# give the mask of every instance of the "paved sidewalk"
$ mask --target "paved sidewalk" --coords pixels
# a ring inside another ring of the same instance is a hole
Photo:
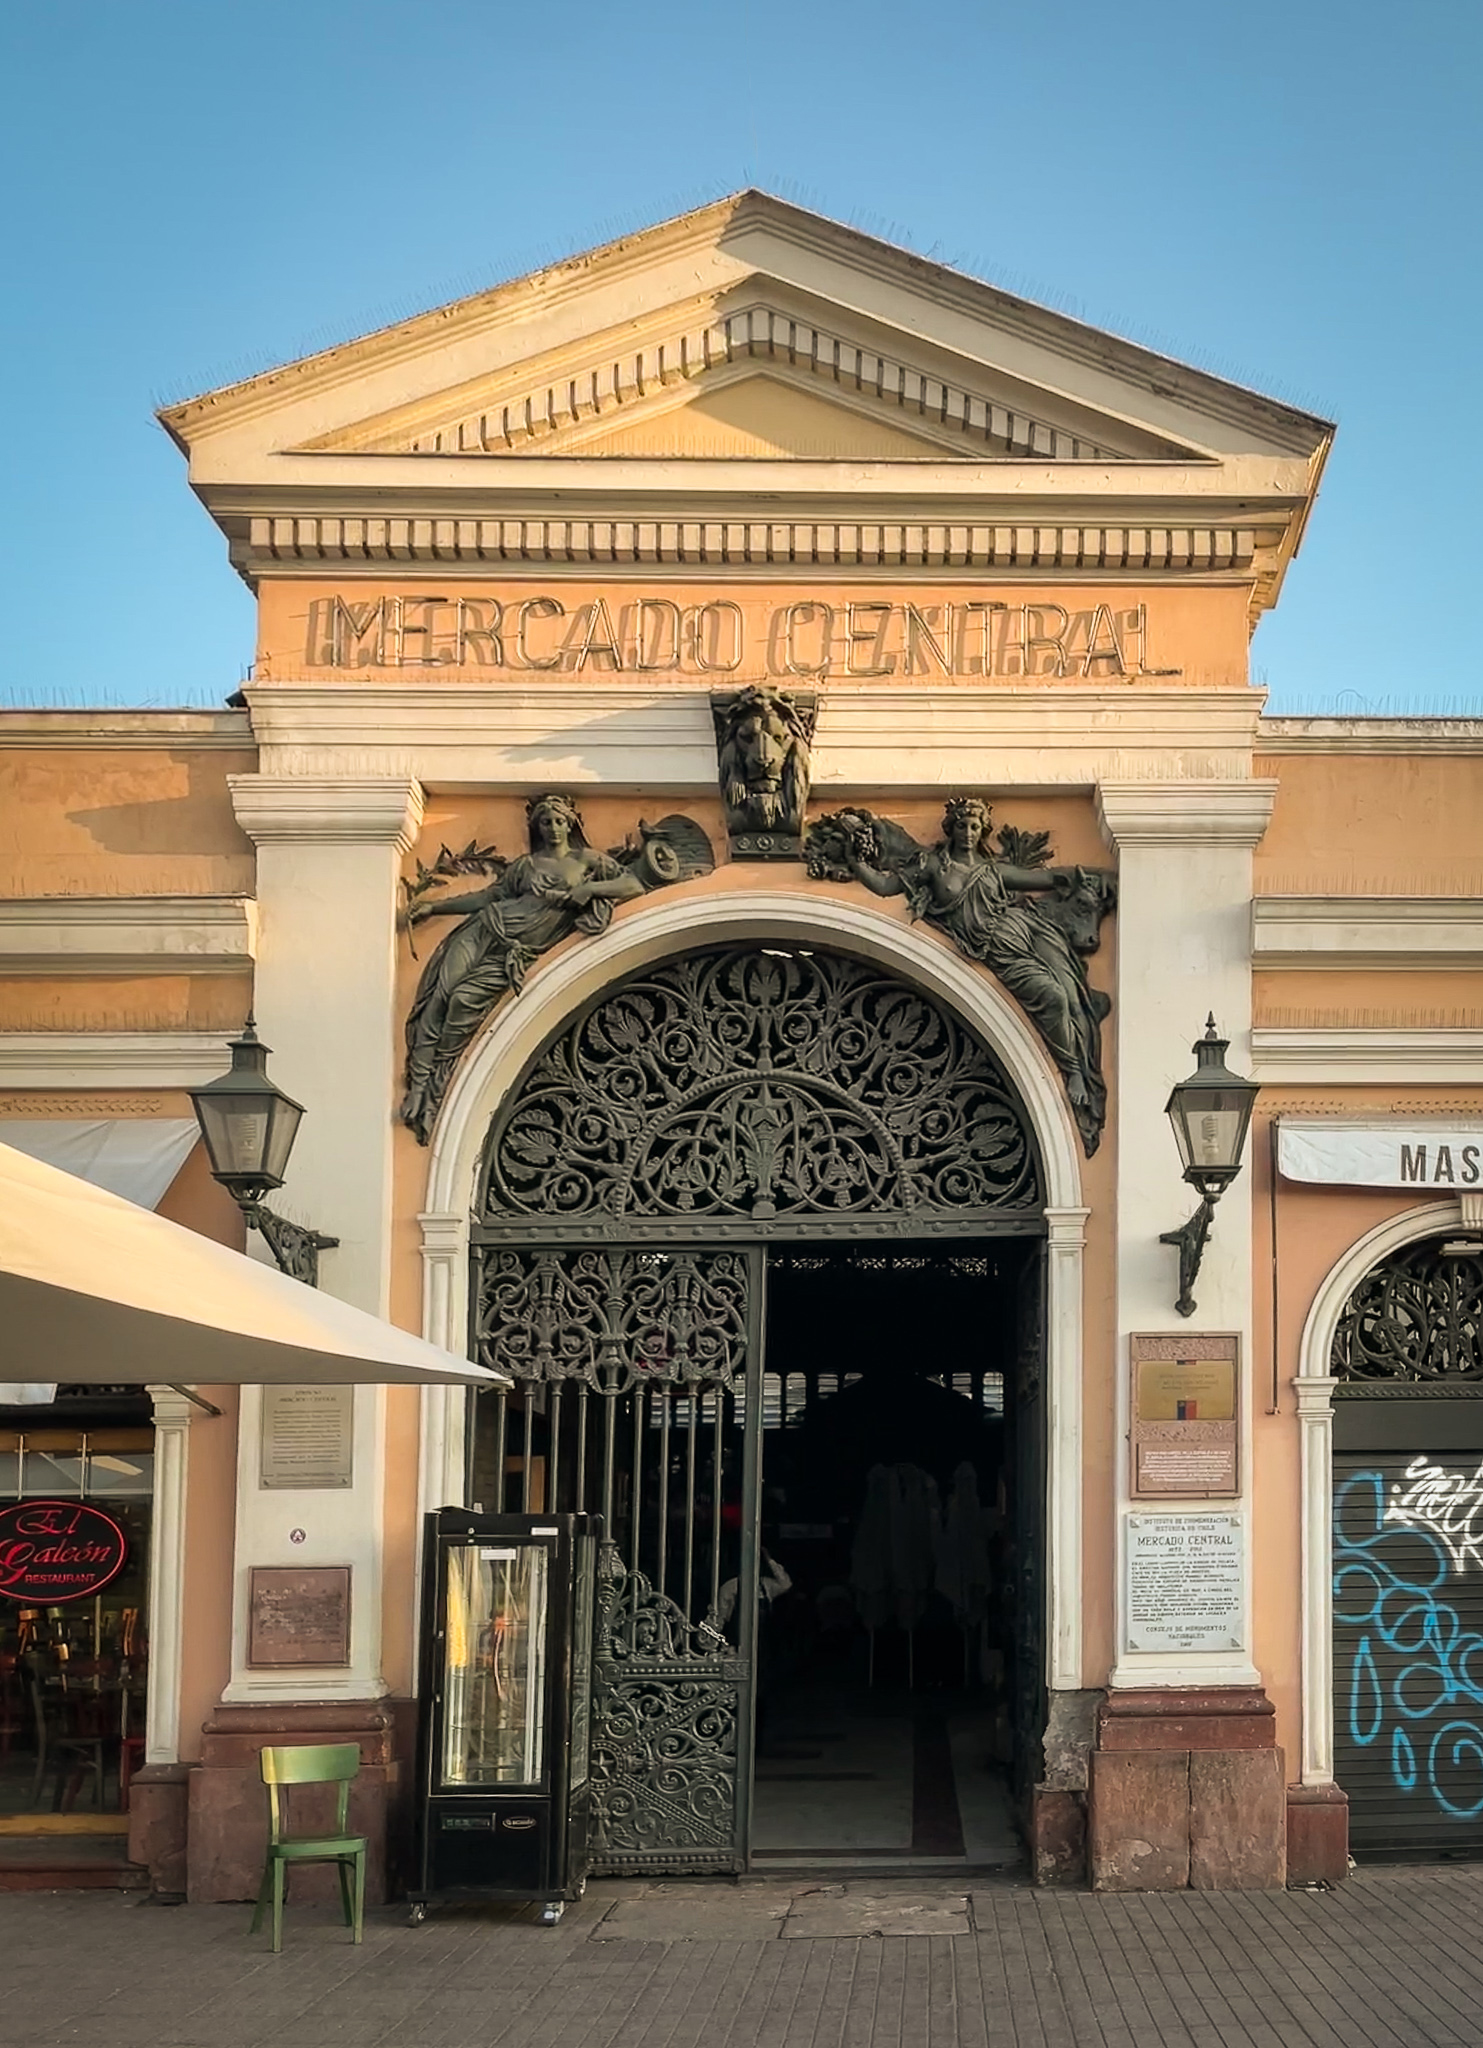
[[[1007,1885],[965,1892],[930,1883],[747,1881],[737,1885],[597,1883],[556,1929],[541,1929],[525,1910],[441,1910],[414,1930],[399,1910],[371,1915],[360,1951],[326,1908],[290,1909],[281,1957],[247,1936],[248,1908],[157,1908],[121,1895],[37,1893],[0,1896],[0,2043],[15,2048],[475,2048],[964,2048],[1468,2048],[1483,2043],[1483,1866],[1364,1873],[1336,1893],[1172,1894],[1112,1898]]]

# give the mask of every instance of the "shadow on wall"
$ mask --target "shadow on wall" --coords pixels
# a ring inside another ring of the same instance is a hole
[[[173,767],[185,769],[186,794],[67,811],[68,821],[86,831],[107,853],[126,856],[226,854],[252,856],[254,848],[236,821],[225,775],[256,765],[250,753],[240,757],[181,751],[166,754]]]

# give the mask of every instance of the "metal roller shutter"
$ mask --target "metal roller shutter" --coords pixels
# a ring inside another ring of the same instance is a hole
[[[1337,1450],[1334,1462],[1334,1664],[1335,1776],[1350,1800],[1350,1839],[1355,1855],[1483,1856],[1483,1463],[1477,1450]]]

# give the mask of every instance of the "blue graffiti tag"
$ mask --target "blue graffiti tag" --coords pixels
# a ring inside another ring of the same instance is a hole
[[[1334,1510],[1334,1612],[1336,1625],[1358,1634],[1347,1691],[1348,1739],[1358,1748],[1372,1748],[1387,1736],[1393,1785],[1403,1794],[1421,1792],[1449,1817],[1471,1819],[1483,1812],[1483,1719],[1462,1718],[1483,1707],[1483,1635],[1465,1627],[1457,1607],[1444,1597],[1453,1566],[1443,1541],[1428,1530],[1386,1522],[1385,1481],[1380,1470],[1352,1474],[1336,1491]],[[1376,1659],[1377,1649],[1387,1653],[1391,1676],[1384,1680]]]

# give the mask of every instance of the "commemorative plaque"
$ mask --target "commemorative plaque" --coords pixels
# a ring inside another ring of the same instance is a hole
[[[1135,1498],[1163,1497],[1230,1498],[1240,1493],[1239,1432],[1239,1338],[1234,1334],[1134,1334],[1131,1339],[1131,1491]]]
[[[296,1489],[349,1488],[353,1482],[353,1387],[342,1385],[284,1385],[263,1388],[260,1485],[268,1489]]]
[[[1126,1645],[1129,1652],[1232,1651],[1242,1647],[1244,1595],[1242,1526],[1240,1515],[1211,1513],[1173,1514],[1129,1515],[1127,1522],[1126,1567]]]
[[[248,1665],[253,1668],[318,1667],[346,1666],[350,1661],[350,1566],[301,1568],[253,1567],[250,1574]]]

